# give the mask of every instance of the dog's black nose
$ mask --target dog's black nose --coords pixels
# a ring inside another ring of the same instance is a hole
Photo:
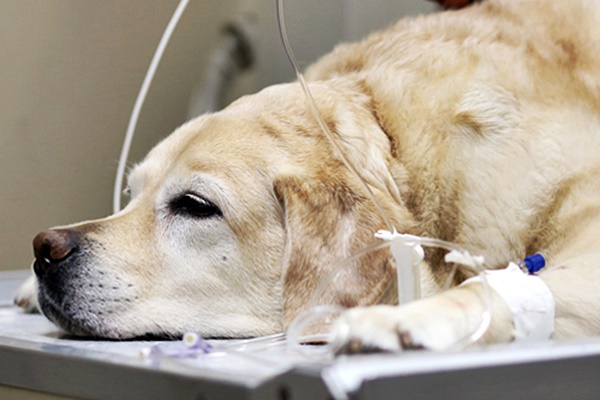
[[[77,250],[78,246],[77,234],[69,230],[49,230],[38,234],[33,241],[34,253],[36,260],[34,264],[34,271],[39,278],[52,268],[57,266],[68,258]]]

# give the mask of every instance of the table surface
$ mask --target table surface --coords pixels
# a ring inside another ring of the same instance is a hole
[[[25,276],[23,272],[0,273],[0,384],[82,398],[112,399],[116,398],[137,399],[187,398],[194,399],[311,399],[346,398],[369,399],[396,397],[401,394],[413,399],[480,399],[527,398],[532,399],[599,398],[600,391],[600,338],[581,341],[499,345],[468,349],[461,352],[413,352],[332,358],[324,357],[318,348],[309,348],[302,353],[279,346],[263,349],[243,350],[224,350],[191,358],[143,356],[139,354],[157,345],[166,352],[185,348],[181,342],[87,340],[66,336],[40,314],[27,314],[12,305],[12,293]],[[232,345],[231,341],[212,341],[217,350]]]

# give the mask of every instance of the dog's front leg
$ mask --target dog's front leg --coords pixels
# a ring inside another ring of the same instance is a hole
[[[494,290],[490,290],[490,305],[489,310],[485,298],[486,294],[483,285],[477,282],[453,288],[441,294],[414,302],[404,306],[395,306],[381,305],[352,309],[345,312],[334,325],[332,343],[338,353],[351,353],[377,351],[396,351],[406,349],[421,349],[442,350],[451,348],[458,343],[468,343],[472,334],[480,328],[485,310],[491,311],[491,320],[489,328],[477,343],[504,342],[513,340],[514,334],[512,314],[505,302]]]
[[[557,339],[595,336],[600,335],[600,252],[593,252],[574,257],[569,257],[542,271],[539,276],[549,287],[554,297],[556,313],[555,326],[553,337]]]

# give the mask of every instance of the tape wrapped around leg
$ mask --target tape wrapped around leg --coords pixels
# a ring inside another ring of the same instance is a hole
[[[525,274],[516,264],[510,263],[506,269],[486,271],[486,279],[490,287],[506,302],[513,316],[514,332],[515,340],[524,341],[544,340],[550,338],[554,330],[555,308],[553,295],[547,285],[537,276]],[[481,277],[474,277],[465,281],[462,285],[466,285],[477,282],[481,283]]]

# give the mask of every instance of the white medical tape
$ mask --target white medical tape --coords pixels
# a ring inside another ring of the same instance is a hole
[[[444,259],[446,263],[459,263],[470,267],[477,270],[483,267],[485,260],[483,256],[475,256],[471,255],[468,251],[461,251],[453,250],[446,254]]]
[[[553,296],[547,285],[538,276],[525,274],[516,264],[510,263],[506,269],[485,271],[485,276],[488,284],[507,304],[512,314],[515,332],[514,331],[515,340],[530,341],[548,339],[554,331],[555,305]],[[476,282],[481,283],[481,277],[477,276],[469,279],[461,284],[464,285]]]

